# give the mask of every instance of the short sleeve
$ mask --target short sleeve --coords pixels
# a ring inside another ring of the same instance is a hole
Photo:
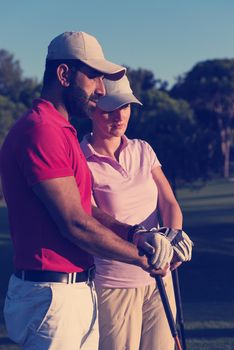
[[[144,154],[147,155],[151,169],[151,170],[156,167],[161,167],[161,164],[156,154],[150,145],[146,141],[142,141],[144,149]]]
[[[24,138],[17,147],[16,154],[19,166],[29,185],[32,185],[38,182],[49,179],[70,176],[74,175],[69,158],[69,145],[64,134],[62,129],[48,124],[42,124],[35,126],[24,135]]]

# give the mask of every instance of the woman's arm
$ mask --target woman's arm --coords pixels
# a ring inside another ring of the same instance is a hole
[[[154,167],[152,170],[152,175],[158,189],[158,207],[162,221],[163,226],[164,226],[176,229],[182,229],[183,218],[181,210],[179,205],[174,195],[170,185],[168,181],[161,168],[162,167]]]

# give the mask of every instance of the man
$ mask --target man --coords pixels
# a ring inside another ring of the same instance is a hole
[[[70,117],[89,117],[96,106],[98,98],[106,94],[102,78],[119,79],[125,74],[125,69],[106,60],[96,38],[83,32],[66,32],[53,39],[48,48],[41,99],[35,100],[32,109],[15,124],[7,136],[1,151],[1,171],[3,191],[7,203],[14,250],[14,258],[15,274],[11,275],[4,311],[9,336],[26,350],[31,349],[75,350],[81,348],[85,350],[96,350],[98,345],[98,335],[96,317],[96,296],[92,285],[93,271],[93,260],[91,254],[134,264],[152,273],[164,274],[172,257],[173,251],[167,239],[154,233],[139,234],[138,246],[149,247],[152,254],[150,262],[157,270],[150,266],[146,257],[138,254],[138,249],[132,244],[122,239],[107,227],[125,237],[129,235],[134,237],[138,227],[120,223],[100,212],[95,214],[105,226],[91,216],[91,184],[90,173],[76,137],[76,132],[69,122]]]

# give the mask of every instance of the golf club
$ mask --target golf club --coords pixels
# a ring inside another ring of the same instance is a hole
[[[172,271],[172,275],[174,288],[175,297],[177,310],[177,321],[179,326],[180,332],[180,338],[182,345],[183,350],[185,350],[187,349],[186,344],[185,333],[184,326],[184,322],[182,306],[182,302],[180,288],[179,280],[178,269],[176,269]]]
[[[156,275],[155,278],[159,291],[164,308],[168,322],[171,331],[172,337],[173,337],[175,342],[176,350],[182,350],[182,349],[178,335],[177,329],[171,309],[168,298],[166,292],[164,284],[161,276],[160,275]]]

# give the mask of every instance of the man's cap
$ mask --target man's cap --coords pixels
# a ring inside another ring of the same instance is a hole
[[[142,105],[142,103],[134,96],[128,79],[126,75],[124,75],[121,79],[116,81],[112,81],[107,79],[103,79],[106,91],[106,95],[99,98],[98,103],[97,101],[97,106],[104,111],[109,112],[113,111],[127,104],[134,103]]]
[[[81,31],[77,32],[72,31],[70,32],[65,32],[59,35],[52,40],[48,47],[47,60],[79,60],[81,61],[90,67],[104,74],[108,79],[113,80],[117,80],[121,78],[126,72],[126,68],[119,65],[113,63],[105,59],[102,48],[99,43],[95,37],[91,35]]]

